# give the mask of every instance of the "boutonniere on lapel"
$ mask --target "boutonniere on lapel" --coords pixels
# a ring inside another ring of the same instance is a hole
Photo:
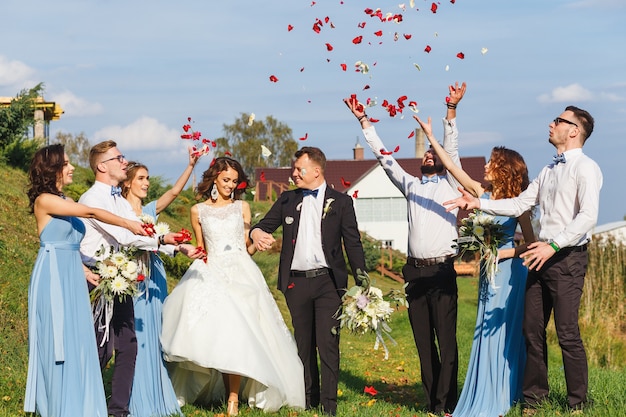
[[[302,202],[300,202],[296,207],[296,211],[300,212],[298,211],[300,211],[302,206]]]
[[[290,216],[286,216],[285,219],[285,223],[288,225],[292,224],[294,222],[294,218]]]
[[[331,208],[331,204],[336,200],[333,198],[328,198],[325,203],[325,205],[323,209],[322,219],[325,219],[326,215],[330,212]]]

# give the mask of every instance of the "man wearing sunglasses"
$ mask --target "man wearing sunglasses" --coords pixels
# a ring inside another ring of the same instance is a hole
[[[129,416],[128,408],[135,367],[137,344],[135,332],[133,300],[130,296],[121,301],[115,296],[112,315],[109,325],[108,337],[104,337],[106,326],[101,323],[96,324],[96,335],[101,367],[105,367],[115,351],[115,364],[112,381],[112,391],[108,406],[108,414],[116,417]],[[89,162],[95,176],[95,184],[80,197],[79,202],[88,206],[102,208],[120,216],[137,220],[136,216],[127,200],[121,196],[121,190],[118,185],[127,178],[126,170],[128,163],[117,147],[116,142],[109,140],[95,145],[90,151]],[[109,247],[133,246],[143,250],[156,251],[163,244],[176,244],[177,233],[169,233],[165,235],[151,237],[135,235],[125,229],[89,219],[83,219],[86,231],[80,247],[81,255],[90,289],[98,285],[99,276],[90,270],[97,262],[107,255]],[[106,253],[99,256],[95,254],[102,246]]]
[[[523,383],[524,415],[531,415],[535,413],[537,405],[547,398],[549,391],[547,371],[546,326],[553,311],[559,343],[562,349],[563,361],[567,390],[568,403],[572,410],[581,410],[591,402],[588,398],[588,371],[586,355],[578,327],[578,312],[587,266],[587,244],[590,240],[592,230],[597,221],[602,175],[600,167],[581,150],[593,130],[594,121],[589,112],[569,105],[562,114],[550,123],[549,140],[557,151],[552,163],[543,168],[538,177],[516,198],[496,200],[478,199],[461,189],[463,196],[443,203],[448,211],[459,207],[467,209],[478,208],[490,214],[517,216],[538,204],[540,211],[540,226],[539,241],[528,245],[528,251],[520,255],[529,269],[525,301],[524,332],[527,348],[527,360]]]

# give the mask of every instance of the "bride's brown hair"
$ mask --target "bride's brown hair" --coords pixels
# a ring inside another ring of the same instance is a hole
[[[37,197],[44,193],[48,193],[58,195],[63,195],[58,188],[58,183],[61,177],[65,161],[65,153],[63,145],[59,144],[53,144],[40,149],[33,156],[28,173],[29,179],[29,189],[26,191],[29,199],[29,205],[31,213],[34,211],[34,203]]]
[[[248,179],[240,163],[234,159],[227,157],[220,157],[215,159],[214,159],[208,169],[203,173],[202,180],[198,185],[197,189],[196,200],[206,199],[210,198],[211,190],[216,179],[220,173],[228,168],[235,170],[238,174],[238,185],[234,192],[234,199],[240,199],[242,194],[244,193],[249,184]]]

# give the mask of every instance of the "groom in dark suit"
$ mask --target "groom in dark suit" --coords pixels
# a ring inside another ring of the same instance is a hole
[[[296,152],[292,177],[299,189],[284,192],[261,221],[251,229],[250,236],[259,251],[267,250],[275,241],[271,234],[282,224],[283,230],[283,242],[280,258],[278,286],[285,296],[291,315],[298,352],[304,366],[307,409],[318,407],[321,402],[324,414],[336,415],[339,366],[339,332],[332,332],[340,324],[334,315],[341,306],[341,298],[348,284],[348,274],[342,248],[342,243],[353,271],[360,269],[365,272],[365,260],[357,224],[352,198],[327,186],[324,176],[326,157],[320,149],[313,147],[304,147]],[[321,389],[316,350],[319,354],[321,365]]]

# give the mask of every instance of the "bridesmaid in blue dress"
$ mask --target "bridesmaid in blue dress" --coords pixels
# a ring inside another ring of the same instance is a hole
[[[133,417],[152,417],[183,416],[164,363],[159,339],[162,325],[162,305],[168,293],[165,268],[161,259],[157,253],[151,252],[145,255],[149,258],[149,277],[141,284],[139,294],[134,300],[135,326],[138,347],[137,351],[135,372],[131,394],[129,409]],[[147,196],[150,182],[148,168],[144,165],[137,162],[129,162],[127,168],[127,178],[122,187],[122,194],[129,202],[137,215],[149,215],[156,221],[158,214],[170,205],[183,189],[189,178],[198,159],[190,150],[189,164],[174,185],[158,199],[144,206],[143,201]],[[179,251],[189,255],[196,249],[191,245],[184,245],[161,247],[164,253],[172,255]]]
[[[459,400],[452,416],[457,417],[497,417],[505,415],[515,402],[520,401],[525,358],[525,343],[522,332],[525,287],[527,270],[518,256],[526,246],[535,240],[530,221],[530,213],[526,212],[518,218],[496,216],[495,221],[502,224],[505,237],[498,250],[499,260],[496,276],[490,284],[482,264],[479,284],[477,317],[467,374]],[[529,184],[527,167],[522,157],[515,151],[502,147],[494,147],[485,169],[485,181],[489,183],[485,190],[480,183],[472,179],[460,168],[453,163],[433,136],[429,118],[427,125],[415,117],[424,130],[428,139],[447,169],[467,191],[474,195],[497,199],[514,197],[520,194]],[[524,237],[525,245],[514,247],[514,235],[519,221]]]
[[[36,413],[43,417],[107,416],[107,409],[98,356],[85,274],[79,252],[79,245],[85,231],[83,223],[78,217],[88,217],[127,228],[135,233],[145,235],[141,223],[122,218],[100,209],[88,207],[65,198],[62,192],[64,186],[72,183],[73,167],[70,163],[62,145],[56,144],[41,149],[34,155],[29,172],[30,186],[28,192],[31,210],[35,215],[40,241],[40,248],[30,280],[28,301],[29,357],[24,409],[28,413]]]

